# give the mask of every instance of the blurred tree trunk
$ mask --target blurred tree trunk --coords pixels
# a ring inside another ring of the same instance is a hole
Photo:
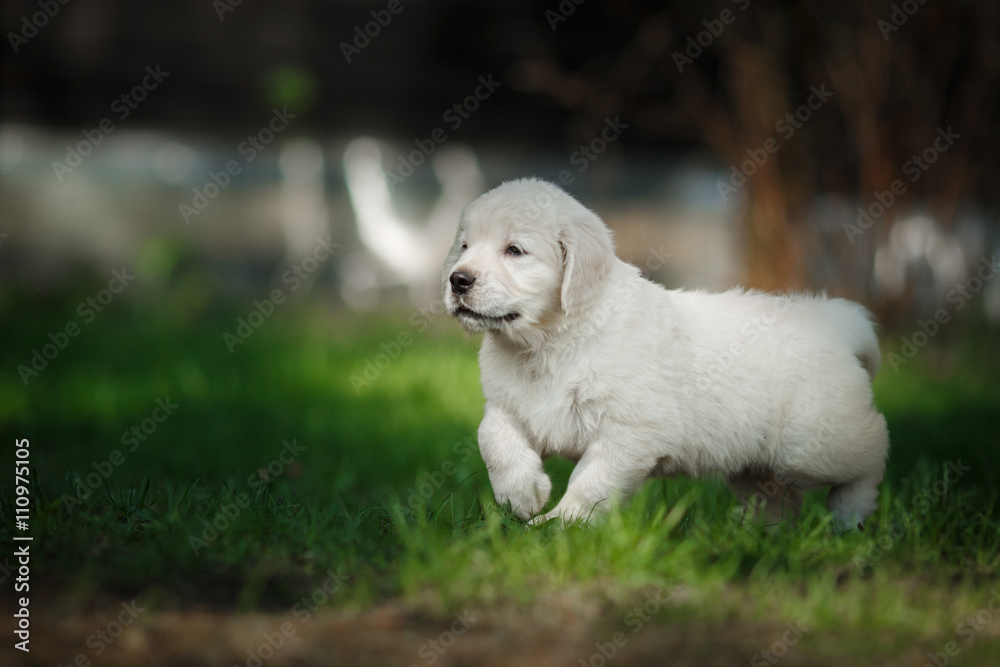
[[[824,86],[835,94],[787,139],[778,137],[779,147],[740,187],[745,285],[770,289],[817,287],[809,269],[819,253],[836,257],[844,283],[817,285],[873,302],[879,295],[870,293],[875,248],[885,241],[894,221],[926,209],[945,227],[950,226],[963,202],[974,200],[995,207],[1000,199],[997,178],[996,94],[1000,80],[1000,7],[995,3],[922,4],[911,14],[900,13],[899,3],[849,1],[839,3],[755,2],[744,7],[731,1],[691,5],[678,3],[655,15],[638,6],[608,11],[611,19],[632,22],[634,37],[612,57],[604,52],[567,71],[554,61],[535,61],[536,74],[527,85],[575,112],[591,134],[607,113],[619,113],[637,124],[645,139],[698,140],[736,169],[776,133],[776,123],[807,101],[813,86]],[[852,204],[842,224],[857,224],[858,207],[866,208],[898,179],[907,189],[860,238],[838,229],[819,231],[808,217],[819,196],[834,195]],[[913,181],[903,171],[905,164],[932,145],[940,130],[951,126],[962,136],[939,161],[945,166],[930,168]],[[703,33],[728,10],[732,15],[707,46],[687,51],[693,37],[708,41]]]

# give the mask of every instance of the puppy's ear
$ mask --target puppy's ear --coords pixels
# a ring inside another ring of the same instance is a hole
[[[589,211],[576,212],[563,229],[560,240],[564,256],[564,273],[561,291],[561,300],[563,311],[570,315],[582,312],[594,304],[615,261],[614,248],[610,231],[599,217]]]

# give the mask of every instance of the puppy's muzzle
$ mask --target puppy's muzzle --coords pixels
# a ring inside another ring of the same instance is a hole
[[[476,280],[476,277],[467,271],[456,271],[451,274],[449,280],[452,287],[452,291],[456,294],[464,294],[472,287]]]

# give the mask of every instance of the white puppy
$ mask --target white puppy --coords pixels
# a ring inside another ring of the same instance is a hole
[[[510,181],[479,197],[465,208],[443,274],[446,306],[468,332],[485,332],[479,359],[486,406],[478,441],[497,501],[506,502],[525,520],[539,513],[549,498],[552,483],[541,466],[543,459],[554,454],[577,462],[563,499],[537,522],[559,517],[570,522],[605,513],[612,502],[629,496],[650,476],[722,476],[754,516],[762,509],[769,520],[795,516],[805,490],[831,486],[827,504],[841,527],[853,527],[873,512],[889,446],[885,419],[873,408],[871,382],[881,359],[869,312],[854,302],[811,295],[779,296],[738,289],[719,294],[665,289],[643,278],[638,269],[616,258],[610,231],[596,215],[557,187],[536,179]]]

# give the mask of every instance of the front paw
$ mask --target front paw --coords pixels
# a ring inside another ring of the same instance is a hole
[[[523,520],[527,520],[541,511],[548,500],[551,492],[552,484],[551,479],[541,470],[536,471],[512,473],[491,478],[491,482],[497,502],[502,505],[508,501],[514,513]]]
[[[539,525],[555,519],[560,519],[562,525],[566,525],[574,523],[588,523],[603,516],[603,513],[597,512],[595,507],[586,507],[574,504],[566,504],[560,503],[551,511],[541,516],[537,516],[529,522],[529,525]]]

